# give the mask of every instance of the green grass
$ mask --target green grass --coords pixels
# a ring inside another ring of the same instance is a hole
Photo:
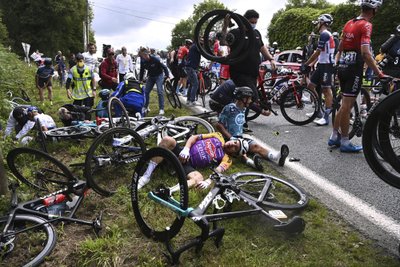
[[[399,262],[396,258],[375,245],[373,241],[365,238],[331,211],[312,198],[308,207],[300,214],[307,223],[305,231],[298,235],[290,235],[274,231],[267,220],[261,216],[244,217],[220,222],[218,225],[225,228],[226,232],[221,246],[216,248],[212,240],[207,241],[200,253],[196,254],[193,249],[183,253],[181,257],[182,266],[398,266]],[[87,197],[79,211],[77,216],[92,220],[103,210],[103,229],[98,238],[87,226],[66,224],[57,227],[60,232],[56,249],[47,259],[46,264],[66,266],[165,266],[167,262],[163,254],[166,250],[164,245],[145,238],[139,229],[133,216],[129,190],[121,187],[118,193],[108,198],[104,198],[93,192]],[[50,154],[67,164],[84,161],[84,154],[93,140],[86,138],[83,142],[63,141],[49,145]],[[58,125],[62,126],[55,113],[61,105],[72,102],[66,98],[65,90],[54,83],[54,106],[46,104],[43,108],[56,119]],[[176,247],[183,244],[200,233],[199,229],[191,220],[186,220],[181,232],[174,238],[173,243]],[[165,98],[165,109],[167,117],[173,114],[177,116],[192,114],[188,109],[172,109]],[[204,197],[206,192],[191,190],[190,195],[190,205],[195,207]],[[151,97],[150,116],[158,114],[158,103],[155,89]],[[0,213],[5,215],[9,204],[9,196],[2,197],[0,199]],[[248,170],[246,166],[236,160],[228,173]],[[23,185],[20,190],[20,196],[24,200],[31,199],[32,193]],[[4,155],[16,144],[8,140],[0,144]],[[271,166],[266,172],[281,177],[281,175]],[[78,177],[82,177],[82,168],[71,169]],[[234,208],[244,208],[244,204],[235,203]],[[4,52],[0,49],[0,63]],[[3,123],[7,119],[3,115],[0,119]],[[205,178],[210,172],[205,169]],[[28,92],[36,92],[31,87]],[[162,217],[163,213],[153,215]],[[10,173],[9,178],[14,179]]]

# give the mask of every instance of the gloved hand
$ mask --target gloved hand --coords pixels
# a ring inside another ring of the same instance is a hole
[[[196,188],[204,190],[208,188],[211,184],[211,179],[207,179],[207,180],[199,182],[196,186]]]
[[[179,156],[180,159],[184,162],[188,161],[190,157],[190,149],[188,147],[184,147],[180,153]]]

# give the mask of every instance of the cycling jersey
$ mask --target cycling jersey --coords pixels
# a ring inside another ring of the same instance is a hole
[[[321,32],[319,40],[317,49],[321,50],[320,51],[320,54],[318,58],[318,63],[321,64],[333,64],[334,62],[335,43],[332,34],[327,30],[325,30]]]
[[[225,128],[232,136],[242,136],[243,134],[243,125],[245,122],[245,110],[244,108],[242,109],[238,107],[235,103],[230,103],[224,107],[219,117],[219,123],[223,124]]]
[[[228,155],[224,153],[223,147],[225,142],[223,136],[219,133],[213,132],[215,133],[203,134],[199,135],[197,141],[191,146],[190,151],[190,158],[192,166],[196,168],[201,168],[209,166],[211,166],[215,160],[223,170],[227,170],[231,165],[232,161]]]
[[[372,24],[366,20],[360,17],[351,20],[346,23],[343,29],[342,36],[343,50],[344,52],[349,51],[355,51],[361,53],[361,45],[370,45],[371,40],[372,28]]]
[[[46,127],[47,129],[51,129],[56,128],[56,125],[52,117],[46,114],[41,113],[40,115],[40,113],[34,116],[34,118],[35,122],[39,122],[40,126],[42,127]]]
[[[184,46],[179,47],[178,52],[177,59],[178,57],[178,64],[179,64],[183,63],[186,58],[187,54],[188,56],[189,51],[188,47],[184,45]]]

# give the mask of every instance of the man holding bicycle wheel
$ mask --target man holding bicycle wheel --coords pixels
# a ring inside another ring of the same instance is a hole
[[[370,42],[372,31],[372,25],[370,21],[374,16],[379,7],[382,5],[382,0],[361,0],[361,15],[347,22],[343,29],[342,35],[336,60],[338,67],[338,73],[340,84],[342,91],[342,103],[334,122],[332,133],[328,141],[328,145],[340,147],[340,152],[358,152],[362,150],[362,146],[352,144],[349,139],[349,135],[350,113],[354,103],[361,89],[363,73],[363,67],[365,62],[380,78],[386,77],[378,68],[370,52]]]

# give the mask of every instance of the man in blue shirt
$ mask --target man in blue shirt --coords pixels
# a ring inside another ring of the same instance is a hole
[[[145,86],[145,95],[146,99],[145,108],[148,112],[149,99],[149,95],[155,83],[157,87],[158,98],[159,102],[159,115],[164,115],[164,106],[163,83],[163,78],[164,80],[163,70],[167,80],[169,77],[169,72],[167,67],[156,57],[149,55],[149,51],[144,47],[139,50],[139,56],[141,57],[140,66],[140,71],[139,80],[143,82],[143,78],[145,69],[148,71],[148,75],[147,80]]]
[[[220,114],[218,123],[216,125],[216,129],[221,132],[225,139],[232,140],[239,138],[243,138],[243,126],[245,122],[245,109],[252,103],[253,92],[251,88],[247,87],[237,87],[234,92],[234,96],[236,101],[225,106]],[[261,163],[261,158],[278,162],[279,166],[283,166],[289,153],[289,149],[287,145],[283,144],[280,151],[271,151],[257,143],[251,139],[246,139],[249,145],[248,153],[256,154],[255,155],[253,160],[249,158],[245,154],[242,156],[247,165],[254,167],[261,171],[264,169]]]
[[[195,98],[197,94],[197,90],[199,86],[199,83],[197,75],[197,70],[199,66],[201,56],[196,44],[192,44],[189,50],[189,51],[185,68],[190,84],[187,95],[187,100],[186,104],[189,105],[198,105],[198,104],[195,100]]]

